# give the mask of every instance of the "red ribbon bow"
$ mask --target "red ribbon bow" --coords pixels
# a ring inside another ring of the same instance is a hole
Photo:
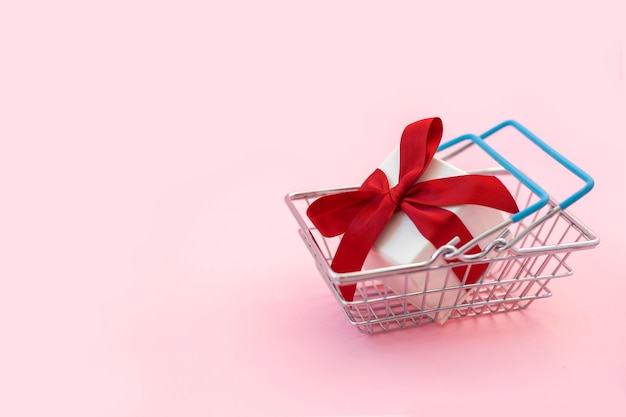
[[[441,207],[468,204],[486,206],[512,213],[519,211],[515,201],[504,185],[495,176],[465,175],[417,182],[429,166],[441,140],[443,128],[441,118],[430,118],[413,123],[406,127],[401,137],[400,152],[399,183],[391,189],[387,178],[381,169],[376,169],[357,190],[322,197],[312,203],[307,211],[307,215],[323,236],[329,237],[343,234],[330,268],[339,273],[359,271],[372,247],[396,210],[401,210],[410,218],[422,235],[438,248],[446,244],[455,236],[460,237],[460,245],[464,245],[472,239],[471,233],[454,213]],[[476,283],[485,270],[488,264],[474,264],[467,275],[466,284]],[[348,302],[353,300],[356,284],[339,286],[343,296]],[[460,280],[466,273],[466,266],[452,268]],[[478,253],[481,249],[476,245],[466,253]]]

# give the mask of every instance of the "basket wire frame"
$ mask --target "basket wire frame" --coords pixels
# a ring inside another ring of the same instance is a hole
[[[346,274],[337,274],[329,268],[341,237],[327,238],[321,235],[305,214],[307,207],[316,199],[324,195],[345,191],[356,187],[345,187],[333,189],[288,194],[286,201],[300,226],[299,232],[314,259],[319,271],[350,322],[362,332],[370,334],[419,326],[435,322],[444,315],[449,315],[450,320],[526,309],[534,300],[549,297],[553,295],[547,286],[552,279],[570,276],[573,272],[566,261],[573,251],[594,247],[599,241],[596,235],[570,214],[560,209],[552,199],[546,206],[529,217],[508,225],[508,239],[513,245],[499,244],[481,258],[469,260],[464,258],[442,265],[429,265],[419,264]],[[514,177],[501,170],[499,177],[511,192],[520,209],[530,206],[538,199],[533,193]],[[476,263],[488,263],[487,269],[479,281],[473,284],[464,284],[470,269]],[[428,288],[429,274],[436,269],[444,269],[446,276],[445,284],[436,288]],[[448,284],[448,278],[453,274],[452,268],[460,265],[467,265],[465,276],[460,285]],[[346,302],[336,286],[348,283],[357,283],[354,299]],[[392,290],[385,281],[392,276],[397,279],[399,274],[405,281],[404,290],[400,292],[396,284]],[[420,279],[424,284],[424,291],[414,292],[408,290],[408,279]],[[455,292],[457,300],[451,305],[441,305],[447,292]],[[425,306],[426,294],[431,299],[439,295],[439,303],[435,308]]]

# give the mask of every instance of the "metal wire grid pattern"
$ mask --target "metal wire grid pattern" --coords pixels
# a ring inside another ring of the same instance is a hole
[[[338,281],[331,272],[330,265],[340,238],[324,238],[310,222],[305,213],[306,209],[314,199],[330,192],[326,191],[291,194],[287,200],[301,227],[300,234],[315,259],[317,267],[349,320],[362,332],[370,334],[418,326],[431,323],[446,315],[451,319],[465,318],[524,309],[536,299],[550,297],[552,293],[547,286],[551,279],[572,275],[573,271],[565,262],[574,250],[590,248],[597,244],[597,238],[579,221],[564,211],[559,211],[554,215],[545,218],[557,205],[553,202],[528,218],[509,226],[509,239],[516,240],[515,245],[500,252],[490,253],[473,263],[459,262],[441,266],[427,266],[401,273],[405,281],[404,291],[395,290],[386,285],[391,273],[363,277],[357,281],[357,288],[353,302],[344,300],[337,288]],[[466,276],[473,264],[489,262],[487,270],[479,282],[469,285],[445,285],[439,288],[428,288],[429,273],[437,269],[446,271],[446,284],[454,266],[467,265]],[[511,176],[505,175],[501,178],[512,192],[520,208],[527,207],[536,201],[534,194]],[[418,292],[411,292],[406,284],[410,278],[423,280],[425,290]],[[426,296],[431,298],[439,295],[439,304],[436,308],[424,306]],[[447,293],[456,297],[454,305],[442,306],[442,301]],[[392,274],[397,278],[399,271]]]

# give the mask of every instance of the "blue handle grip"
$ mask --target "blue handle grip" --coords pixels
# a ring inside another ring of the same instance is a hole
[[[544,142],[530,131],[516,121],[509,120],[499,124],[479,136],[468,134],[450,140],[440,145],[437,151],[442,151],[463,141],[469,140],[476,144],[540,198],[539,201],[513,215],[511,219],[516,222],[539,210],[549,202],[549,194],[494,149],[483,140],[507,126],[511,126],[515,128],[551,157],[575,175],[584,181],[586,185],[558,204],[561,209],[565,209],[578,200],[592,189],[594,185],[592,177]]]
[[[594,186],[594,181],[591,176],[554,149],[522,125],[514,120],[507,120],[484,133],[479,137],[485,139],[506,126],[512,126],[525,136],[551,157],[579,178],[585,182],[584,186],[558,204],[561,209],[565,209],[588,193]]]

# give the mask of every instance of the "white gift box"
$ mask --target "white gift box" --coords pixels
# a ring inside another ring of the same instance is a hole
[[[373,269],[389,266],[410,264],[428,260],[436,249],[419,231],[415,225],[403,211],[397,210],[379,237],[364,263],[364,269]],[[463,289],[439,291],[436,290],[461,285],[461,281],[450,268],[432,268],[438,265],[446,265],[445,261],[439,258],[429,266],[428,274],[423,272],[406,275],[392,275],[385,280],[390,289],[399,294],[423,292],[427,284],[427,291],[435,290],[435,292],[407,297],[407,301],[419,309],[429,310],[444,307],[449,307],[462,302],[468,296],[468,291]],[[474,237],[503,222],[504,218],[499,210],[477,205],[443,206],[457,215]],[[439,178],[467,175],[465,172],[437,158],[433,158],[429,166],[418,182]],[[399,172],[399,146],[387,158],[379,167],[387,176],[390,188],[397,185]],[[435,317],[439,323],[444,323],[449,317],[452,310],[438,312]],[[492,238],[488,238],[485,242],[478,242],[481,248]]]

